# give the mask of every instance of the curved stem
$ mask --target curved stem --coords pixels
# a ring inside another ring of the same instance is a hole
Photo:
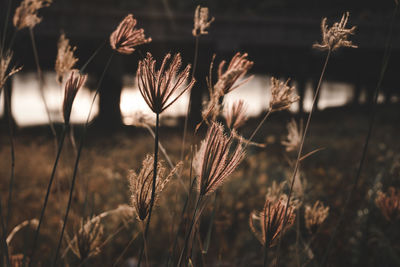
[[[254,137],[263,124],[272,112],[270,108],[268,111],[256,128],[253,132],[249,139],[247,140],[245,144],[244,149],[247,148],[247,147],[251,142]]]
[[[147,239],[149,228],[151,217],[152,212],[154,204],[155,198],[156,185],[157,173],[158,150],[159,129],[159,115],[157,112],[156,114],[155,136],[154,162],[153,167],[153,179],[151,197],[148,218],[145,229],[144,234],[144,241],[142,249],[140,253],[138,264],[138,267],[140,267],[141,262],[142,260],[143,254],[145,247],[145,243]]]

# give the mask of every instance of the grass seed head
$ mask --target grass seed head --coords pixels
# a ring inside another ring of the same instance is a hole
[[[233,130],[237,130],[240,127],[244,125],[244,124],[247,120],[247,114],[246,116],[247,107],[242,99],[238,101],[234,102],[232,106],[226,111],[226,117],[225,115],[227,125],[229,129]]]
[[[65,124],[69,124],[72,107],[75,97],[78,91],[83,85],[87,79],[87,75],[80,74],[78,70],[73,70],[71,73],[69,78],[66,83],[65,88],[63,106],[63,112],[64,120]]]
[[[200,7],[200,5],[198,5],[195,11],[194,18],[194,27],[192,31],[193,36],[198,37],[196,36],[204,35],[208,34],[207,28],[209,28],[211,24],[215,19],[213,16],[209,21],[209,9],[206,7]]]
[[[75,65],[78,60],[79,59],[74,56],[74,52],[76,51],[76,47],[71,47],[69,43],[69,39],[65,38],[65,34],[61,34],[61,35],[58,42],[58,51],[55,66],[55,70],[57,74],[57,81],[61,84],[63,80],[64,75],[70,72]]]
[[[376,196],[375,202],[377,206],[381,211],[384,216],[388,221],[393,222],[400,220],[400,192],[399,190],[394,188],[395,187],[389,187],[388,192],[389,193],[384,193],[380,191],[377,194],[377,198]]]
[[[288,86],[289,79],[285,82],[283,82],[273,77],[271,77],[271,93],[270,108],[271,112],[280,111],[285,110],[290,108],[293,103],[298,101],[299,97],[296,95],[295,91],[295,87],[292,87]]]
[[[13,19],[13,23],[17,30],[21,30],[25,28],[34,28],[37,24],[41,22],[42,18],[38,17],[38,13],[39,9],[46,7],[48,7],[52,2],[52,0],[23,0],[20,5],[16,10]]]
[[[316,201],[314,205],[311,207],[310,205],[306,205],[305,208],[305,213],[304,215],[306,228],[313,234],[317,231],[319,226],[325,221],[329,214],[329,207],[325,207],[320,201]]]
[[[13,67],[9,70],[13,54],[11,51],[8,51],[4,53],[0,59],[0,93],[1,91],[1,90],[6,83],[8,79],[9,78],[13,75],[18,72],[22,69],[22,67],[18,68]]]
[[[301,126],[299,127],[294,119],[293,119],[287,124],[288,136],[287,134],[287,139],[281,142],[281,144],[285,146],[287,152],[297,151],[300,145],[303,133],[303,130]]]

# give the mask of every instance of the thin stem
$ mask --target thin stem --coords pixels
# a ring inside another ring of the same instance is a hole
[[[117,266],[117,263],[121,260],[123,256],[126,252],[129,247],[137,237],[139,234],[140,233],[136,233],[136,235],[134,235],[128,243],[127,245],[121,253],[116,260],[113,265],[113,267]]]
[[[37,70],[37,74],[39,81],[39,89],[40,93],[45,109],[50,127],[52,133],[55,139],[56,140],[57,140],[57,135],[56,131],[55,130],[54,125],[51,119],[50,112],[47,101],[46,102],[44,91],[44,78],[42,70],[40,66],[39,58],[35,40],[33,30],[32,28],[29,28],[30,37],[32,45],[35,62]],[[57,141],[56,141],[55,140],[56,147],[57,149]]]
[[[258,131],[269,116],[272,112],[270,108],[268,111],[256,128],[253,132],[249,139],[246,142],[246,143],[244,147],[244,149],[247,148],[247,147],[250,143]]]
[[[68,217],[72,202],[72,198],[76,180],[79,164],[81,153],[83,148],[83,144],[87,133],[87,130],[91,115],[94,104],[97,96],[100,90],[100,87],[106,72],[112,60],[114,53],[114,51],[110,56],[106,64],[102,74],[99,80],[97,88],[90,107],[89,111],[83,131],[76,158],[71,185],[68,202],[61,232],[58,242],[57,248],[54,261],[52,266],[56,266],[58,258],[59,250],[60,250],[62,241],[68,218]]]
[[[306,137],[311,120],[313,112],[315,108],[316,103],[322,82],[327,66],[331,54],[331,50],[328,50],[328,51],[322,70],[316,90],[314,96],[311,109],[307,120],[301,141],[298,152],[293,173],[291,179],[291,183],[289,192],[286,204],[282,229],[284,229],[286,225],[287,221],[287,213],[295,180],[297,172],[299,168],[300,160],[302,154],[304,142]],[[277,252],[277,264],[279,261],[279,254],[283,235],[281,235],[279,239],[279,242]]]
[[[263,266],[266,267],[268,266],[268,249],[267,244],[264,244],[264,257]]]
[[[157,175],[157,171],[158,151],[158,147],[159,141],[158,143],[159,135],[159,113],[156,113],[155,137],[154,159],[153,172],[153,177],[152,190],[150,204],[148,218],[146,226],[144,233],[144,243],[147,238],[149,229],[150,221],[155,199],[156,183]],[[140,267],[141,262],[142,260],[143,254],[145,247],[145,242],[139,256],[138,267]]]
[[[41,212],[37,229],[33,240],[33,244],[32,251],[30,257],[29,265],[27,266],[31,266],[34,260],[34,258],[38,241],[40,230],[44,217],[45,212],[50,194],[53,181],[54,181],[55,175],[59,160],[62,150],[64,141],[68,130],[68,125],[64,125],[63,132],[62,130],[61,136],[58,147],[58,149],[50,178],[47,189],[44,201]]]
[[[370,108],[369,125],[362,152],[362,154],[354,181],[352,188],[346,198],[345,203],[337,223],[329,241],[321,266],[326,266],[328,259],[330,250],[332,247],[334,239],[343,220],[352,196],[357,188],[366,157],[371,136],[375,120],[377,101],[382,84],[387,68],[391,53],[392,45],[393,32],[395,20],[399,7],[397,3],[392,15],[391,22],[389,28],[389,32],[382,63],[381,70],[378,82],[376,87],[374,91],[374,98]]]
[[[1,197],[0,199],[0,221],[1,225],[2,233],[0,237],[1,237],[1,241],[4,247],[4,251],[6,259],[7,266],[10,267],[9,253],[8,246],[6,240],[6,235],[7,235],[3,219],[2,204]],[[3,263],[3,259],[1,257],[1,264]]]
[[[2,56],[4,51],[6,38],[7,32],[7,28],[10,15],[11,12],[12,0],[9,0],[8,3],[7,7],[7,11],[5,19],[3,31],[3,35],[1,45],[1,56]]]
[[[4,93],[5,101],[7,106],[8,112],[7,111],[8,119],[10,148],[11,164],[11,169],[9,185],[9,192],[8,196],[6,221],[5,222],[5,232],[7,232],[9,222],[11,217],[12,205],[12,196],[14,184],[15,162],[15,154],[14,135],[13,128],[14,126],[12,121],[11,108],[8,89],[11,90],[12,90],[11,86],[8,88],[4,87]]]

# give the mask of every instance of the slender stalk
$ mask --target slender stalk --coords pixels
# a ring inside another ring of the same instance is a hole
[[[282,229],[284,229],[286,225],[287,221],[287,213],[295,180],[297,172],[298,171],[304,143],[308,130],[311,120],[313,112],[315,108],[316,103],[322,82],[327,66],[331,54],[331,50],[328,50],[319,80],[314,96],[311,109],[307,120],[301,141],[298,152],[293,173],[291,179],[291,183],[289,192],[285,209]],[[277,264],[279,261],[279,254],[281,245],[282,237],[284,235],[280,235],[278,247],[277,252]]]
[[[89,123],[93,107],[97,96],[100,90],[100,87],[103,80],[106,72],[112,60],[114,53],[114,51],[110,56],[106,64],[102,74],[99,80],[97,88],[91,104],[87,118],[84,127],[75,162],[73,174],[69,196],[68,202],[61,232],[58,243],[54,260],[52,266],[56,266],[61,245],[69,214],[70,209],[72,202],[72,198],[76,180],[79,164],[81,153],[83,148],[83,144],[86,136]]]
[[[333,244],[334,239],[344,218],[346,212],[352,196],[355,192],[358,186],[359,181],[366,157],[371,136],[375,120],[377,101],[382,84],[387,68],[391,53],[392,45],[393,32],[395,20],[399,8],[399,4],[396,4],[395,8],[392,15],[391,22],[389,28],[389,32],[387,40],[381,68],[380,76],[374,91],[374,96],[373,101],[370,108],[368,132],[367,133],[364,144],[361,157],[353,185],[349,193],[346,198],[344,206],[342,210],[338,221],[328,243],[327,249],[324,255],[321,266],[326,266],[328,260],[329,254]]]
[[[253,132],[249,139],[247,140],[245,145],[244,148],[245,150],[247,147],[250,143],[258,131],[266,120],[270,115],[272,112],[270,108],[268,111],[256,128]]]
[[[196,203],[195,209],[193,215],[189,228],[185,238],[184,247],[182,251],[178,262],[178,266],[181,266],[183,258],[186,252],[189,239],[192,232],[193,226],[195,225],[196,221],[197,212],[198,212],[203,196],[201,195],[200,194]]]
[[[138,267],[140,267],[141,262],[142,260],[143,254],[145,247],[145,240],[147,240],[152,211],[153,209],[155,198],[156,183],[157,175],[157,170],[158,152],[158,148],[159,140],[158,142],[159,136],[159,115],[157,112],[156,115],[155,136],[154,160],[153,171],[153,177],[152,190],[150,204],[148,218],[146,226],[144,233],[144,241],[142,249],[140,253],[138,264]]]
[[[138,233],[136,233],[128,243],[127,245],[121,253],[116,260],[113,265],[113,267],[117,266],[117,265],[122,258],[124,254],[125,254],[129,247],[137,237],[139,235],[139,231]]]
[[[185,118],[184,125],[184,129],[183,133],[181,150],[180,161],[182,161],[184,156],[185,146],[185,142],[187,134],[188,123],[191,107],[191,96],[189,96],[189,101]],[[199,36],[196,36],[195,39],[195,47],[194,58],[192,75],[192,79],[194,78],[197,65],[198,57],[198,56]]]
[[[15,162],[15,152],[14,137],[14,133],[13,128],[14,126],[12,122],[11,108],[8,90],[5,86],[4,91],[4,96],[8,111],[7,113],[8,117],[9,135],[10,147],[11,165],[10,167],[11,169],[9,185],[9,192],[8,196],[6,221],[5,222],[5,233],[7,232],[9,221],[11,217],[12,205],[12,196],[14,184]],[[10,86],[9,90],[13,90]]]
[[[268,248],[266,244],[264,244],[264,257],[263,266],[266,267],[268,266]]]
[[[0,197],[0,220],[2,232],[0,238],[1,236],[1,242],[4,248],[4,250],[7,266],[10,267],[9,253],[8,246],[6,240],[6,235],[7,235],[4,223],[3,217],[2,206],[2,202]],[[3,259],[2,257],[0,262],[1,264],[3,263]]]
[[[63,131],[62,131],[58,147],[58,149],[50,178],[47,189],[44,201],[41,212],[37,229],[34,237],[33,242],[32,253],[31,251],[29,266],[33,263],[39,236],[40,230],[44,217],[45,212],[50,194],[52,185],[54,180],[56,171],[61,153],[62,151],[63,145],[68,129],[68,125],[64,125]]]
[[[37,70],[37,74],[39,81],[39,89],[40,93],[45,109],[50,127],[52,133],[55,139],[56,140],[57,140],[57,135],[56,131],[55,130],[54,125],[51,119],[50,112],[47,101],[46,102],[44,91],[44,78],[42,70],[40,66],[39,58],[35,40],[33,30],[32,28],[29,28],[29,32],[32,45],[35,62]],[[56,141],[55,140],[56,147],[57,149],[57,141]]]

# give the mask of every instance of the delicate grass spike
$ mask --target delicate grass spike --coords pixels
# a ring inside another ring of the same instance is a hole
[[[69,124],[72,107],[73,102],[78,91],[83,85],[87,79],[87,75],[83,75],[78,72],[80,71],[75,70],[73,71],[72,71],[69,78],[66,83],[65,88],[63,104],[63,115],[65,124]]]
[[[380,191],[377,194],[377,196],[375,200],[376,205],[380,210],[385,218],[390,222],[396,222],[400,220],[400,190],[396,189],[393,187],[389,187],[388,192],[389,193],[384,193]]]
[[[23,68],[21,67],[17,68],[12,66],[10,70],[10,65],[13,55],[14,54],[10,51],[6,51],[0,58],[0,94],[7,81],[10,77],[18,72]]]
[[[62,84],[64,75],[68,74],[72,69],[75,65],[78,60],[79,59],[74,56],[74,52],[76,51],[76,47],[71,47],[69,43],[69,39],[65,38],[65,34],[61,34],[61,35],[58,42],[58,51],[56,60],[55,65],[55,70],[57,74],[57,81],[61,84]]]
[[[292,104],[298,101],[299,99],[295,92],[295,87],[292,87],[288,86],[289,80],[289,79],[285,82],[283,82],[273,77],[271,77],[271,93],[270,108],[271,112],[286,110],[290,108]]]
[[[118,26],[114,32],[110,36],[110,44],[112,49],[122,54],[128,55],[134,52],[136,46],[148,43],[153,40],[150,38],[145,39],[144,30],[142,29],[136,29],[135,27],[137,22],[134,18],[132,14],[128,14],[122,21]]]
[[[320,201],[316,201],[314,205],[311,207],[310,205],[306,205],[305,208],[305,212],[304,216],[306,228],[311,232],[309,233],[315,234],[317,231],[320,225],[325,221],[329,214],[329,207],[325,207]]]
[[[244,152],[242,146],[242,141],[240,141],[233,150],[234,151],[230,152],[234,139],[232,135],[228,137],[224,135],[222,125],[214,122],[209,129],[205,138],[202,142],[199,150],[194,159],[194,168],[195,172],[198,177],[198,186],[197,188],[201,196],[205,196],[216,190],[229,176],[237,167],[244,157]]]
[[[327,50],[334,51],[341,47],[357,48],[358,46],[353,44],[352,41],[348,40],[350,35],[354,35],[356,29],[356,25],[348,29],[345,28],[348,21],[349,16],[349,12],[346,12],[342,17],[340,22],[335,22],[332,27],[328,28],[326,24],[328,18],[323,18],[321,23],[322,39],[322,43],[315,43],[312,48],[323,50]]]
[[[38,13],[39,9],[46,7],[48,7],[52,2],[52,0],[23,0],[18,8],[16,9],[13,20],[13,23],[17,30],[21,30],[25,28],[30,28],[30,29],[34,28],[37,24],[41,22],[42,18],[38,17]]]
[[[149,107],[154,113],[159,114],[170,106],[186,91],[191,89],[196,81],[193,77],[189,83],[187,83],[191,66],[189,65],[181,72],[179,72],[182,62],[181,57],[179,53],[174,56],[167,70],[166,67],[167,63],[171,57],[171,54],[167,54],[164,58],[160,68],[157,72],[155,69],[155,61],[150,53],[148,53],[145,59],[139,62],[137,73],[137,80],[139,89],[141,94]],[[172,97],[175,92],[177,96]]]
[[[36,228],[38,225],[39,221],[36,219],[31,219],[33,220],[28,220],[24,221],[13,228],[9,235],[7,237],[6,241],[8,246],[10,246],[11,242],[13,239],[16,233],[17,233],[22,229],[25,227],[29,226],[33,228]]]
[[[287,125],[288,134],[285,141],[284,139],[281,143],[281,144],[286,147],[286,152],[298,151],[299,146],[301,142],[301,138],[303,134],[302,123],[300,123],[300,127],[299,127],[294,119],[292,119]]]
[[[195,11],[194,18],[194,27],[192,31],[192,35],[195,37],[208,34],[207,29],[215,19],[213,16],[209,21],[209,9],[206,7],[202,7],[198,5]]]
[[[247,107],[247,106],[242,99],[233,103],[230,108],[227,109],[225,113],[225,117],[227,125],[227,127],[231,130],[236,130],[242,126],[244,125],[248,118],[247,113],[246,115]]]
[[[148,215],[150,206],[151,198],[152,181],[153,173],[153,165],[154,161],[153,156],[147,155],[145,159],[143,160],[142,167],[139,173],[137,174],[133,171],[129,172],[128,178],[130,186],[131,196],[131,205],[136,211],[137,216],[140,221],[144,221]],[[156,189],[155,196],[155,203],[160,196],[160,194],[173,175],[176,173],[182,164],[180,163],[166,176],[166,170],[162,162],[158,162],[157,171]]]

